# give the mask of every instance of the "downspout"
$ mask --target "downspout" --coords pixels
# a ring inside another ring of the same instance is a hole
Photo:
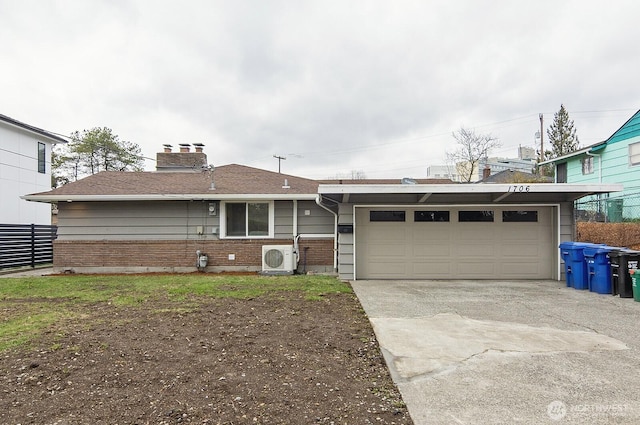
[[[299,248],[298,241],[300,237],[298,233],[298,204],[297,200],[293,200],[293,214],[292,229],[294,245],[294,254],[296,258],[296,266],[298,265],[300,257],[299,252]]]
[[[338,255],[338,236],[337,232],[338,224],[338,214],[322,204],[323,197],[319,194],[316,197],[315,201],[318,206],[328,211],[334,215],[334,245],[333,252],[334,250],[333,261],[333,267],[335,273],[338,269],[337,259]]]

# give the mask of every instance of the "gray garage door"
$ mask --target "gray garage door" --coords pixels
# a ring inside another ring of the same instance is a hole
[[[551,207],[516,207],[405,208],[356,208],[355,230],[356,279],[551,279],[556,268],[557,248],[554,214],[555,208]]]

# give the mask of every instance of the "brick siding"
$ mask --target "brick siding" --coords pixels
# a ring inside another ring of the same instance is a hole
[[[152,269],[195,267],[197,249],[209,256],[208,267],[224,270],[225,266],[230,269],[242,267],[257,269],[262,267],[261,257],[263,245],[292,245],[292,240],[230,240],[208,241],[71,241],[58,240],[54,242],[54,267],[60,269],[89,268],[148,268]],[[302,268],[304,260],[307,267],[319,266],[326,267],[333,267],[333,239],[299,240],[300,258],[299,264]],[[228,259],[231,253],[236,257],[232,260]]]

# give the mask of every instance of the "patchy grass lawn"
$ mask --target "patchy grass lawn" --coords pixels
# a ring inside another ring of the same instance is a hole
[[[330,423],[412,423],[400,396],[387,371],[370,325],[349,285],[329,276],[277,276],[190,274],[153,274],[145,275],[73,275],[0,279],[0,392],[0,423],[209,423],[213,424]]]

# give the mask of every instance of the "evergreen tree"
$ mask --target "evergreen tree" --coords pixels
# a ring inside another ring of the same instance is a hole
[[[545,150],[545,155],[546,159],[556,158],[578,150],[579,146],[579,142],[573,120],[571,120],[563,104],[561,104],[560,110],[555,114],[553,122],[547,131],[547,136],[552,150]]]
[[[77,131],[71,134],[72,141],[66,145],[57,145],[52,157],[52,183],[54,187],[103,171],[141,171],[143,167],[143,160],[140,147],[135,143],[119,140],[118,136],[114,134],[111,129],[97,127],[90,130],[85,130],[81,133]]]

